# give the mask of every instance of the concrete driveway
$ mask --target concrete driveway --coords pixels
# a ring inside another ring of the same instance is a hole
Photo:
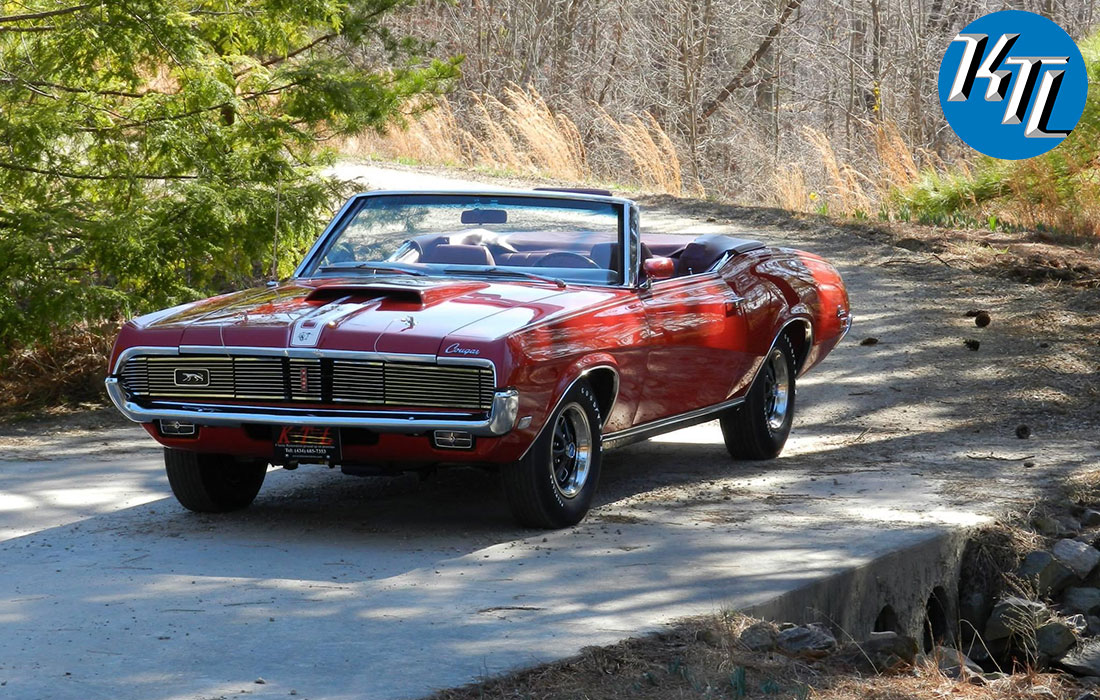
[[[412,698],[522,665],[569,656],[585,645],[610,643],[685,616],[758,605],[804,585],[1020,504],[1063,476],[1100,464],[1095,415],[1085,388],[1096,373],[1085,344],[1098,316],[1072,294],[1012,285],[947,267],[917,254],[832,229],[791,232],[765,228],[758,235],[818,251],[837,262],[849,282],[857,324],[847,342],[800,383],[795,431],[782,458],[772,463],[733,463],[726,455],[716,423],[705,424],[607,454],[597,507],[579,527],[549,534],[515,529],[493,479],[477,470],[454,470],[421,483],[417,478],[358,479],[320,468],[272,470],[257,502],[246,512],[214,517],[186,512],[170,498],[156,445],[140,430],[105,412],[0,428],[0,696],[19,698],[213,698],[217,697]],[[748,224],[670,206],[648,220],[664,229],[744,231]],[[389,187],[438,186],[420,174],[371,168],[342,171]],[[974,305],[995,311],[978,354],[965,349],[962,339],[979,333],[961,312]],[[1019,421],[1031,425],[1036,435],[1025,442],[1012,434]],[[861,347],[859,339],[874,335],[880,343]]]

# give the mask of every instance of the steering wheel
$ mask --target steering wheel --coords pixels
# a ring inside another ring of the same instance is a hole
[[[559,251],[553,252],[539,259],[533,267],[581,268],[588,269],[601,269],[599,265],[589,257],[583,255],[570,252]]]

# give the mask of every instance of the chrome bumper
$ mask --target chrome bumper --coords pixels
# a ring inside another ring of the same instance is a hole
[[[363,428],[382,433],[398,433],[409,434],[440,430],[466,431],[474,435],[491,437],[504,435],[513,429],[518,415],[519,395],[515,388],[495,392],[490,411],[486,418],[479,420],[449,418],[448,414],[411,412],[391,415],[379,412],[305,409],[277,407],[213,406],[203,404],[183,403],[166,406],[145,407],[129,400],[117,377],[108,377],[105,382],[108,395],[121,413],[133,422],[148,423],[159,420],[176,421],[204,426],[238,426],[245,423],[252,424]]]

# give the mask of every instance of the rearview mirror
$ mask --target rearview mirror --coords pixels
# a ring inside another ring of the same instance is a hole
[[[473,209],[463,211],[461,215],[461,223],[478,225],[487,224],[500,224],[507,223],[507,211],[500,209]]]
[[[675,275],[675,262],[671,258],[658,256],[646,259],[643,264],[643,269],[647,278],[651,280],[661,280],[670,278]]]

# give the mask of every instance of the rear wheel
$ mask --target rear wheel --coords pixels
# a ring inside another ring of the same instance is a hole
[[[795,376],[794,353],[790,340],[785,336],[781,336],[766,358],[764,364],[746,395],[745,402],[726,411],[720,419],[724,440],[728,451],[734,459],[757,460],[773,459],[780,454],[790,433],[795,409]]]
[[[523,459],[502,469],[502,484],[513,515],[521,525],[537,528],[559,528],[571,526],[583,519],[590,507],[600,475],[601,459],[600,410],[591,386],[583,380],[573,386]]]
[[[181,505],[190,510],[198,512],[225,512],[239,509],[249,506],[258,493],[266,475],[267,463],[254,461],[240,461],[229,455],[200,453],[166,448],[164,457],[167,476],[173,493]]]

